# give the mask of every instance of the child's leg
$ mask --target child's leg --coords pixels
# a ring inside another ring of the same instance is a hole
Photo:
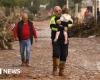
[[[65,43],[66,45],[68,42],[68,35],[66,31],[64,31]]]
[[[68,39],[68,35],[66,31],[64,31],[64,36],[66,41]]]
[[[68,40],[68,38],[67,27],[65,27],[64,30],[64,34],[65,40],[65,44],[67,44]]]
[[[57,34],[56,35],[54,41],[57,41],[60,33],[60,31],[59,31],[55,33]]]

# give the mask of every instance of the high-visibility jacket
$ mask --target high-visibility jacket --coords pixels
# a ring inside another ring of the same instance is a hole
[[[57,30],[58,32],[58,27],[56,23],[56,20],[54,19],[58,18],[56,16],[52,16],[50,21],[49,25],[51,29],[51,39],[54,40]]]
[[[58,31],[58,28],[56,26],[56,21],[55,20],[56,16],[52,16],[50,22],[50,24],[49,24],[52,31]]]

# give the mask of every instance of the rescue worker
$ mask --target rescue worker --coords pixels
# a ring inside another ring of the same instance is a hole
[[[63,76],[64,75],[64,71],[67,55],[68,57],[68,42],[67,44],[63,43],[65,42],[64,37],[64,32],[63,34],[64,30],[64,26],[62,20],[61,23],[62,27],[59,27],[58,23],[57,25],[57,20],[59,20],[61,16],[62,10],[59,6],[55,6],[54,9],[54,14],[51,18],[50,23],[51,32],[51,36],[53,51],[53,75],[57,75],[57,69],[59,69],[59,76]],[[60,28],[60,34],[58,39],[57,42],[54,41],[56,33]]]
[[[35,43],[37,40],[37,34],[32,22],[28,20],[28,16],[27,12],[23,12],[22,16],[22,20],[17,23],[19,24],[17,24],[15,29],[16,29],[17,36],[19,40],[20,48],[21,59],[22,63],[21,66],[29,66],[30,56],[30,47],[33,42],[33,35],[35,39]],[[24,52],[25,50],[26,47],[26,58]]]

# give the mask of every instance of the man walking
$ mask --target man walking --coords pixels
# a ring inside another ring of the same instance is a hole
[[[63,34],[64,30],[64,26],[62,21],[60,25],[58,23],[57,25],[57,20],[59,20],[61,16],[62,10],[59,6],[55,6],[54,9],[54,14],[51,18],[50,22],[51,34],[52,43],[53,51],[53,75],[56,75],[57,73],[57,69],[59,69],[59,76],[63,76],[64,75],[64,71],[67,55],[68,57],[68,42],[67,44],[63,43],[65,42],[64,36],[64,32]],[[60,33],[58,40],[56,42],[54,41],[56,33],[59,29]]]
[[[33,37],[34,35],[35,41],[37,41],[37,37],[36,30],[34,28],[33,23],[29,20],[28,19],[28,15],[25,11],[22,15],[22,20],[18,22],[18,23],[15,28],[17,34],[18,40],[19,38],[20,50],[22,64],[20,65],[25,66],[23,65],[29,66],[30,54],[30,47],[33,42]],[[26,58],[24,52],[25,50],[26,47]]]

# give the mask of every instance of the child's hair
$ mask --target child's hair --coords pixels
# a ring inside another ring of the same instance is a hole
[[[65,14],[63,13],[68,13],[68,9],[65,5],[62,9],[62,13]]]

